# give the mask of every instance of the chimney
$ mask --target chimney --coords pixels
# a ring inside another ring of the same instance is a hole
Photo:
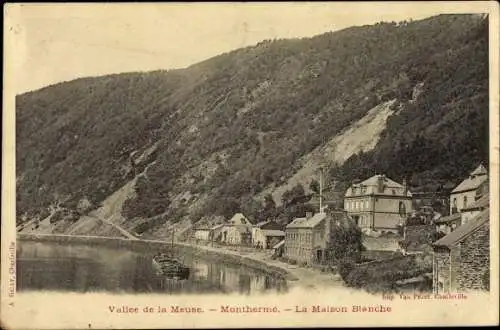
[[[408,194],[408,190],[407,181],[405,177],[403,180],[403,192],[404,196],[407,196]]]
[[[383,193],[384,191],[384,186],[385,176],[383,175],[378,175],[378,191],[379,193]]]
[[[306,219],[309,219],[313,217],[313,212],[306,212]]]

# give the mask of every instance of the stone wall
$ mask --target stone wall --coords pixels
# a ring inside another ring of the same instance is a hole
[[[489,222],[486,222],[476,231],[460,243],[460,252],[461,262],[459,267],[457,270],[457,288],[460,290],[481,290],[485,289],[483,282],[484,275],[490,268]]]
[[[486,290],[484,280],[485,274],[489,274],[490,262],[489,253],[489,222],[486,222],[476,231],[467,237],[461,242],[456,244],[449,250],[445,248],[436,249],[434,252],[433,265],[433,274],[434,278],[433,283],[435,292],[440,292],[476,290]],[[450,265],[450,254],[451,256],[451,268]]]
[[[396,235],[375,237],[367,235],[363,235],[362,239],[362,243],[365,248],[370,251],[396,251],[400,250],[399,243],[398,243],[402,238]]]

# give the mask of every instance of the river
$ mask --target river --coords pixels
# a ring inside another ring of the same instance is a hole
[[[23,241],[17,245],[17,291],[103,292],[120,293],[145,293],[149,292],[170,294],[183,293],[230,293],[253,294],[272,291],[277,292],[287,292],[286,281],[282,278],[254,269],[243,266],[223,263],[190,255],[178,256],[191,270],[189,278],[185,280],[167,279],[157,275],[152,266],[152,258],[156,251],[137,251],[129,249],[121,249],[98,246],[89,246],[81,244],[45,242]]]

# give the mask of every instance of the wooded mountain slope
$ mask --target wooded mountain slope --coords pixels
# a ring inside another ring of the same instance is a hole
[[[488,160],[488,20],[476,15],[442,15],[419,21],[377,24],[372,26],[354,27],[306,39],[266,41],[209,59],[185,69],[142,73],[130,73],[74,80],[16,96],[16,130],[17,210],[18,222],[48,215],[50,205],[60,204],[69,210],[65,221],[74,221],[78,216],[98,207],[101,201],[139,174],[134,196],[125,203],[123,214],[126,218],[156,219],[145,228],[153,230],[167,221],[177,221],[187,216],[194,222],[204,215],[230,215],[239,210],[247,212],[252,221],[264,215],[266,206],[251,197],[271,185],[283,183],[295,172],[298,159],[335,136],[378,104],[394,99],[396,112],[388,120],[380,141],[372,151],[351,157],[343,164],[324,164],[332,167],[331,174],[344,183],[382,171],[394,179],[411,178],[412,185],[434,187],[449,181],[457,182],[479,162]]]

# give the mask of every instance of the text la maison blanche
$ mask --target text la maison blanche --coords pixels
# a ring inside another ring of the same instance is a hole
[[[359,312],[380,313],[392,312],[392,308],[389,306],[380,305],[366,306],[357,305],[347,306],[327,306],[313,305],[311,306],[295,306],[295,308],[283,309],[285,312],[308,313],[346,313],[350,312],[357,313]],[[157,306],[155,307],[147,306],[142,308],[124,305],[122,306],[109,306],[109,311],[113,313],[135,314],[136,313],[187,313],[191,314],[204,313],[204,309],[200,307],[183,307],[175,305],[168,307]],[[220,306],[220,309],[209,309],[213,312],[232,313],[282,313],[281,309],[275,306],[274,307],[240,306],[235,307],[231,306]]]

